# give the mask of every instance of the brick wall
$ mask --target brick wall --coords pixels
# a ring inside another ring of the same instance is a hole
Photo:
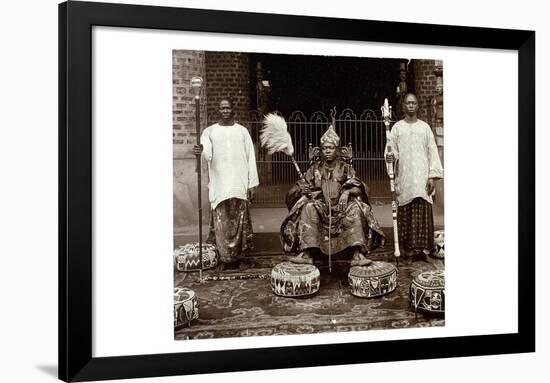
[[[436,66],[435,60],[415,60],[415,83],[416,93],[419,103],[421,109],[418,117],[427,122],[432,128],[436,141],[440,158],[444,167],[444,154],[443,137],[444,133],[443,102],[443,93],[439,94],[437,90],[437,76],[435,72]],[[435,208],[443,212],[444,202],[444,180],[438,180],[436,183],[436,195],[434,199]],[[434,100],[438,101],[436,105],[430,104]],[[442,78],[440,78],[440,87],[442,84]],[[438,72],[442,76],[443,72]]]
[[[414,60],[415,82],[415,89],[419,104],[420,109],[419,114],[419,118],[429,123],[428,118],[428,111],[431,99],[436,96],[436,75],[434,74],[435,64],[435,60]]]
[[[234,107],[235,117],[237,121],[247,121],[250,101],[249,88],[249,57],[247,53],[227,52],[206,52],[205,56],[206,72],[206,85],[208,97],[207,105],[208,125],[213,124],[219,120],[218,107],[222,98],[228,97],[232,99]]]
[[[194,75],[199,75],[205,78],[206,69],[205,66],[205,53],[202,51],[180,50],[173,50],[173,143],[178,151],[189,152],[196,139],[195,112],[195,103],[193,95],[190,88],[190,80]],[[206,110],[207,96],[204,88],[201,97],[201,127],[206,126],[207,108]]]
[[[198,232],[198,192],[196,166],[196,158],[192,152],[192,148],[196,141],[195,102],[190,85],[190,79],[196,75],[200,75],[204,80],[206,71],[205,64],[205,51],[173,50],[173,178],[174,230],[175,234],[183,232],[192,233]],[[208,186],[208,175],[206,164],[203,163],[202,172],[201,192],[203,217],[203,226],[208,224],[209,215]],[[207,97],[206,86],[201,94],[201,129],[205,129],[207,122]]]

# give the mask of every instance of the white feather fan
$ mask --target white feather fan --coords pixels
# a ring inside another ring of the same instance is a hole
[[[290,156],[293,156],[294,150],[290,134],[288,133],[286,121],[281,117],[275,114],[269,114],[264,117],[263,124],[264,126],[260,135],[260,139],[262,147],[266,148],[269,154],[273,154],[277,152],[282,152]]]

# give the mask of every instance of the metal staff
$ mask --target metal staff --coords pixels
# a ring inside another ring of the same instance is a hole
[[[199,255],[201,267],[199,273],[199,281],[202,281],[203,262],[202,251],[202,207],[201,184],[201,155],[199,154],[196,161],[196,168],[198,183],[198,208],[199,214],[198,218],[199,232]],[[203,81],[203,79],[199,76],[195,76],[190,80],[191,89],[194,95],[195,105],[196,137],[197,145],[200,145],[200,97],[200,93]]]
[[[396,259],[396,264],[399,265],[399,259],[400,255],[399,246],[398,230],[397,219],[397,205],[395,189],[394,171],[393,162],[386,162],[387,172],[390,179],[390,186],[392,197],[392,211],[393,223],[394,245],[394,255]],[[386,149],[387,153],[391,153],[392,149],[389,140],[390,131],[391,105],[390,107],[386,98],[384,104],[381,108],[385,126],[386,134]]]

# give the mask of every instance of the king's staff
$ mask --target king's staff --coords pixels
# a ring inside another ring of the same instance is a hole
[[[390,186],[392,198],[392,211],[393,223],[394,245],[394,255],[398,265],[400,255],[399,246],[398,228],[397,217],[397,204],[395,186],[395,176],[394,172],[393,161],[386,161],[387,172],[390,179]],[[384,104],[381,108],[385,126],[386,134],[386,152],[391,154],[392,150],[389,140],[390,134],[391,105],[390,107],[386,98]]]

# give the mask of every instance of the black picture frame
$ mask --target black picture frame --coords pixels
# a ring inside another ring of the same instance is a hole
[[[146,6],[71,1],[59,4],[59,356],[59,378],[66,381],[82,381],[299,367],[517,353],[535,352],[535,31],[530,31],[344,19]],[[376,353],[359,352],[365,343],[350,343],[181,353],[106,357],[92,357],[92,69],[92,26],[113,26],[117,27],[332,39],[395,43],[504,49],[518,51],[518,171],[518,333],[504,334],[369,342],[369,348],[376,348]],[[212,362],[231,359],[231,364]]]

